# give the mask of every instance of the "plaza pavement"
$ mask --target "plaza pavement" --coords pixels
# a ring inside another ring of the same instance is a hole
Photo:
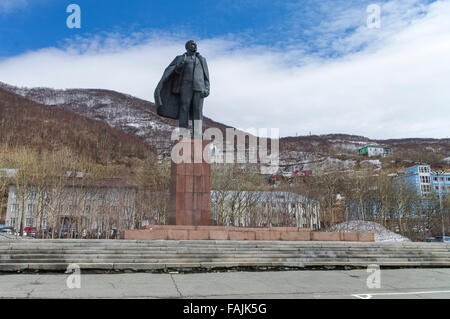
[[[370,289],[367,285],[367,279],[370,274],[365,270],[316,270],[265,272],[237,272],[181,274],[177,273],[162,274],[148,273],[92,274],[81,272],[81,288],[68,289],[66,282],[70,274],[0,274],[0,298],[190,298],[194,299],[215,298],[228,298],[232,299],[247,298],[251,299],[324,298],[357,299],[376,299],[411,298],[416,299],[441,298],[450,299],[450,268],[430,268],[428,269],[382,269],[380,275],[381,288]]]

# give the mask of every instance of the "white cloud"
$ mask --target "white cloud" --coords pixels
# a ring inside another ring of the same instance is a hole
[[[254,127],[279,127],[282,135],[339,133],[363,135],[374,138],[427,137],[448,137],[450,124],[450,19],[450,1],[438,1],[429,6],[425,15],[399,27],[382,26],[381,32],[365,50],[333,60],[318,59],[295,50],[284,51],[265,47],[245,47],[242,43],[219,39],[199,39],[199,50],[208,60],[211,74],[212,92],[205,104],[205,114],[215,120],[241,128]],[[66,48],[49,48],[8,59],[0,62],[0,81],[19,86],[45,86],[57,88],[104,88],[120,91],[153,101],[153,91],[166,67],[176,55],[182,53],[185,42],[169,37],[159,37],[153,34],[149,39],[142,35],[136,35],[131,39],[124,39],[117,35],[112,35],[106,38],[77,39]],[[343,38],[340,45],[347,46]],[[299,60],[308,62],[299,65]]]
[[[0,13],[7,13],[15,9],[22,8],[28,5],[28,1],[26,0],[0,0]]]

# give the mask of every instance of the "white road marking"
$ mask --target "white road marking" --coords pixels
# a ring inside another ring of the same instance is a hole
[[[446,290],[448,291],[430,291],[412,292],[408,292],[388,293],[381,293],[361,294],[352,294],[351,296],[361,299],[370,299],[374,296],[380,296],[399,295],[403,295],[422,294],[427,294],[446,293],[450,293],[450,290]]]

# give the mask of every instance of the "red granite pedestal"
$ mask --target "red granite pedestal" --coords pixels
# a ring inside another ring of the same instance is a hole
[[[208,140],[200,140],[182,139],[175,146],[172,155],[171,180],[170,193],[170,202],[168,218],[168,225],[174,225],[209,226],[211,213],[210,194],[210,174],[209,149],[207,146],[212,142]]]

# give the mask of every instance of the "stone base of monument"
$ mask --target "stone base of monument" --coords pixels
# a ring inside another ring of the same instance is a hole
[[[361,242],[374,242],[374,233],[348,232],[337,233],[327,232],[314,232],[309,229],[290,227],[252,228],[217,226],[196,226],[156,225],[154,226],[148,226],[144,229],[138,230],[126,230],[121,233],[121,239],[130,240],[219,240],[242,241],[338,241]]]
[[[173,156],[176,162],[172,162],[171,173],[170,196],[170,202],[168,220],[168,225],[186,225],[205,226],[210,225],[210,217],[211,213],[210,200],[210,191],[211,193],[210,177],[209,151],[207,145],[212,142],[208,140],[200,140],[182,139],[176,145],[176,155]]]

